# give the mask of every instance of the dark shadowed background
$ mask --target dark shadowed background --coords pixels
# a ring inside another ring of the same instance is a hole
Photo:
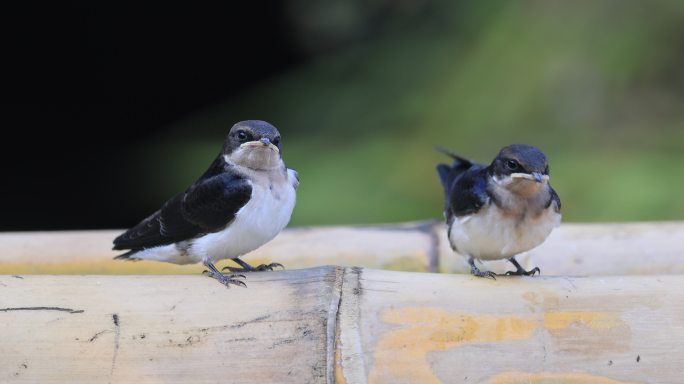
[[[259,3],[133,5],[110,1],[0,5],[2,162],[0,230],[119,228],[131,226],[198,177],[215,157],[231,124],[244,119],[266,119],[278,127],[284,136],[283,151],[287,164],[299,171],[302,180],[293,225],[387,222],[440,217],[443,197],[433,166],[446,158],[433,150],[433,144],[441,144],[475,160],[488,163],[501,146],[518,141],[540,146],[551,160],[552,183],[562,197],[565,221],[608,221],[684,219],[684,1],[528,1],[516,2],[356,0],[284,0]]]

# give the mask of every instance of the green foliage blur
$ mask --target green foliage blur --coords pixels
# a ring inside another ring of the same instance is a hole
[[[513,143],[527,143],[539,146],[551,160],[551,182],[563,201],[564,222],[661,220],[684,219],[684,2],[673,0],[645,1],[589,1],[441,2],[385,1],[365,2],[325,0],[316,6],[304,1],[292,1],[293,30],[312,59],[282,75],[267,80],[172,127],[163,134],[139,144],[128,161],[143,165],[138,176],[148,186],[144,203],[153,208],[198,177],[216,155],[231,124],[244,119],[263,119],[275,124],[283,135],[283,154],[287,165],[299,171],[301,182],[292,225],[392,222],[442,217],[443,196],[434,166],[449,159],[433,149],[439,144],[476,161],[489,163],[502,146]]]

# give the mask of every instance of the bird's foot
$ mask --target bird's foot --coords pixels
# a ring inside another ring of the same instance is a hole
[[[232,267],[228,266],[223,268],[222,271],[227,270],[231,272],[242,272],[265,271],[273,271],[275,267],[280,267],[283,269],[285,269],[283,265],[279,263],[271,263],[269,264],[262,264],[255,267],[250,266],[249,268],[240,268]]]
[[[235,259],[231,259],[241,266],[241,268],[232,267],[228,266],[223,268],[222,271],[227,270],[231,272],[244,272],[265,271],[273,271],[277,267],[281,267],[279,268],[286,269],[282,264],[278,263],[262,264],[255,267],[250,265],[247,263],[237,258]]]
[[[244,279],[246,277],[241,274],[224,274],[217,270],[215,266],[208,259],[203,262],[208,269],[202,273],[217,280],[226,287],[230,287],[230,284],[246,287],[246,285],[240,278]]]
[[[481,271],[475,267],[476,268],[471,268],[471,274],[478,277],[492,278],[492,279],[496,280],[496,275],[494,272],[490,271]]]
[[[527,271],[521,268],[521,269],[514,271],[508,271],[503,275],[510,276],[522,276],[520,275],[529,276],[534,276],[535,272],[541,274],[540,269],[541,268],[536,267],[531,270]]]
[[[541,274],[540,268],[536,267],[528,271],[523,268],[522,267],[517,261],[514,257],[509,259],[510,262],[516,267],[516,271],[509,271],[504,274],[507,276],[522,276],[520,275],[529,276],[534,276],[535,272]]]
[[[478,277],[492,278],[492,279],[496,280],[496,275],[494,272],[488,271],[483,271],[479,270],[475,264],[474,260],[475,259],[471,257],[469,260],[469,264],[471,267],[471,274]]]
[[[207,276],[215,279],[219,281],[219,282],[227,287],[230,287],[230,284],[238,285],[239,286],[246,287],[246,283],[240,279],[245,279],[245,276],[241,274],[225,274],[208,270],[206,270],[202,273]]]

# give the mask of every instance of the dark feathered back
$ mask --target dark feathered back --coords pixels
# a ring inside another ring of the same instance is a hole
[[[438,146],[434,147],[440,152],[450,156],[453,160],[451,166],[444,164],[438,164],[436,168],[446,196],[448,196],[454,183],[458,177],[473,166],[473,162],[458,155],[448,149]]]
[[[471,214],[476,212],[480,209],[487,199],[486,188],[486,178],[482,177],[482,173],[487,171],[485,166],[475,163],[456,154],[449,150],[439,147],[439,151],[449,156],[453,159],[452,165],[440,164],[436,167],[445,192],[445,201],[444,214],[449,224],[452,221],[454,216],[461,216]]]

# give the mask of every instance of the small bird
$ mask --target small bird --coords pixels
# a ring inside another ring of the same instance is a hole
[[[509,271],[505,275],[533,275],[542,271],[537,267],[527,272],[516,260],[515,255],[529,250],[541,244],[556,226],[560,225],[561,216],[560,212],[561,204],[559,197],[549,183],[549,167],[547,159],[543,152],[534,146],[522,144],[515,144],[504,147],[489,166],[475,163],[442,148],[437,149],[453,158],[453,165],[439,164],[437,169],[445,194],[445,206],[444,213],[448,227],[448,238],[453,249],[460,254],[468,256],[472,274],[476,276],[496,278],[492,271],[480,271],[475,264],[475,259],[482,260],[508,259],[515,267],[517,271]]]
[[[160,209],[115,239],[113,250],[130,250],[114,259],[141,259],[162,261],[178,264],[203,263],[209,270],[204,272],[228,287],[232,284],[245,286],[242,274],[225,274],[217,270],[214,263],[222,259],[231,259],[243,268],[223,268],[233,272],[270,270],[282,264],[276,263],[254,267],[241,260],[241,256],[272,240],[288,223],[294,208],[299,181],[297,172],[286,167],[281,156],[281,135],[274,126],[264,121],[249,120],[236,123],[230,130],[218,155],[203,175],[188,188],[165,202]]]

